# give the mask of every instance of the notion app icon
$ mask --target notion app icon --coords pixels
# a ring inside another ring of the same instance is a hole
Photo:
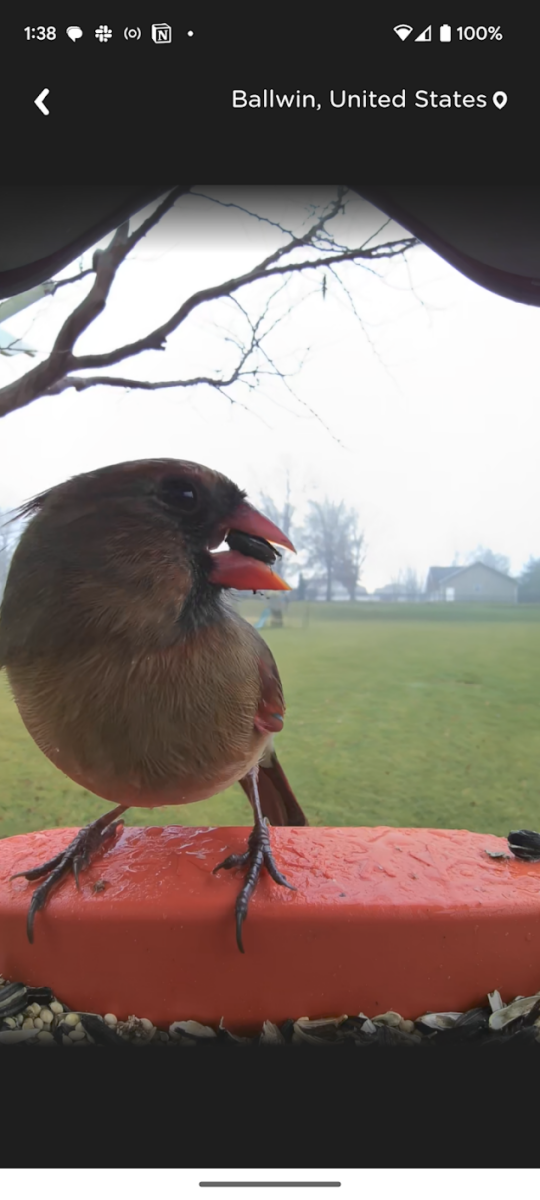
[[[153,41],[157,44],[170,44],[172,41],[172,27],[167,24],[153,24],[151,32]]]

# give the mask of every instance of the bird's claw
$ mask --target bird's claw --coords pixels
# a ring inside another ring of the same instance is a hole
[[[249,901],[255,889],[263,864],[275,882],[292,890],[297,890],[281,873],[274,862],[268,830],[266,823],[257,823],[250,834],[247,851],[240,855],[232,854],[216,867],[213,874],[222,869],[231,869],[249,863],[249,868],[246,874],[243,886],[237,898],[236,905],[236,938],[239,951],[245,953],[242,941],[242,926],[247,914]]]
[[[90,825],[86,826],[81,832],[81,834],[87,834],[83,841],[82,852],[73,857],[71,863],[77,889],[80,890],[79,877],[79,871],[89,865],[92,854],[106,841],[115,836],[117,828],[125,826],[123,819],[120,819],[102,829],[97,829]]]
[[[67,848],[52,859],[38,867],[11,875],[10,880],[24,876],[29,882],[45,877],[43,882],[33,893],[27,916],[27,934],[29,942],[33,944],[33,929],[35,914],[43,908],[50,892],[71,867],[77,888],[80,891],[79,876],[80,870],[89,865],[92,855],[106,841],[113,837],[118,827],[122,827],[124,823],[122,819],[104,824],[109,813],[104,816],[82,828]]]
[[[213,869],[213,874],[215,874],[222,869],[231,869],[245,865],[250,856],[249,850],[240,855],[234,854],[230,855]]]
[[[9,877],[9,881],[23,877],[29,881],[33,881],[43,876],[48,874],[56,868],[62,861],[65,855],[65,850],[55,857],[39,867],[26,871],[16,873]]]

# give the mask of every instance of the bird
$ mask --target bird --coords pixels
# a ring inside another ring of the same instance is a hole
[[[162,458],[123,462],[74,476],[26,502],[16,514],[28,522],[12,558],[0,611],[0,668],[4,668],[22,720],[38,747],[65,775],[115,807],[81,829],[67,848],[50,861],[16,874],[30,881],[44,880],[32,894],[27,921],[27,938],[33,943],[35,918],[52,890],[71,869],[79,888],[79,872],[117,831],[128,808],[190,803],[208,798],[239,782],[252,804],[255,821],[244,853],[227,857],[213,870],[247,867],[236,903],[236,943],[244,954],[242,928],[263,864],[276,884],[294,888],[276,867],[267,824],[303,826],[309,823],[277,758],[273,738],[283,729],[285,705],[278,667],[266,642],[232,605],[228,589],[288,590],[288,585],[272,569],[280,547],[295,550],[288,537],[247,500],[247,492],[216,470],[185,460]]]

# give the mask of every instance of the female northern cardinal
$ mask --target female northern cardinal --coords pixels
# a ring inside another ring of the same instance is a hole
[[[288,587],[270,568],[277,554],[268,541],[294,549],[287,536],[246,501],[244,492],[225,476],[192,462],[161,459],[122,463],[77,476],[30,501],[20,512],[31,517],[13,557],[0,612],[0,668],[5,665],[14,697],[26,727],[44,754],[72,780],[118,806],[82,829],[64,853],[40,867],[22,873],[29,881],[48,876],[32,895],[27,926],[29,940],[33,941],[33,921],[55,883],[72,867],[76,879],[93,851],[115,832],[117,818],[129,808],[189,803],[210,797],[239,780],[254,807],[255,823],[245,854],[228,858],[214,870],[247,864],[248,870],[236,906],[237,943],[242,953],[242,924],[263,863],[276,883],[291,887],[274,865],[265,817],[273,824],[308,824],[273,751],[272,735],[282,728],[285,708],[279,675],[271,652],[261,636],[227,604],[223,588],[284,589]],[[235,547],[216,554],[215,550],[226,539]]]

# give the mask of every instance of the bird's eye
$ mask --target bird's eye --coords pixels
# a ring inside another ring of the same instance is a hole
[[[190,481],[173,477],[163,480],[160,489],[163,500],[171,507],[180,512],[188,514],[196,512],[199,506],[199,499],[197,491]]]

